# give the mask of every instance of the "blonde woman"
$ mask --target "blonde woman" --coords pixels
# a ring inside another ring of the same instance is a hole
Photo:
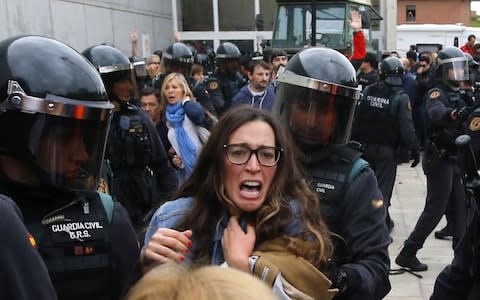
[[[171,161],[179,170],[179,175],[181,182],[192,173],[197,157],[200,152],[202,145],[196,131],[195,126],[204,126],[205,120],[205,112],[202,106],[193,100],[193,95],[184,76],[179,73],[170,73],[164,80],[161,91],[162,102],[166,107],[166,116],[168,131],[168,139],[176,153]]]

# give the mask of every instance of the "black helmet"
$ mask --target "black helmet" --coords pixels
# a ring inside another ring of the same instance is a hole
[[[360,96],[360,89],[357,85],[355,69],[346,57],[333,49],[316,47],[312,47],[301,51],[291,58],[285,68],[280,68],[277,74],[278,88],[274,111],[289,128],[292,132],[295,139],[300,143],[314,145],[341,144],[347,143],[349,139],[356,103]]]
[[[236,45],[230,42],[225,42],[218,47],[216,51],[216,59],[215,57],[217,67],[223,71],[229,74],[233,74],[238,71],[240,67],[240,63],[239,63],[241,55],[240,51]]]
[[[468,80],[469,76],[468,67],[468,63],[467,58],[464,54],[459,48],[453,47],[447,47],[440,51],[437,58],[437,78],[446,83],[455,87],[458,87],[461,81]]]
[[[380,79],[391,85],[398,86],[402,85],[402,78],[404,74],[404,70],[403,65],[399,58],[395,57],[387,57],[381,61],[380,65],[380,69],[379,76],[380,74]]]
[[[52,186],[57,188],[73,190],[96,190],[100,168],[104,153],[107,134],[114,105],[109,102],[103,83],[97,71],[85,58],[76,51],[63,43],[49,38],[37,36],[21,36],[6,39],[0,42],[0,125],[4,130],[0,131],[0,153],[12,157],[22,162],[29,171],[28,179],[19,181],[32,185]]]
[[[183,43],[179,42],[176,42],[171,45],[163,52],[162,61],[166,74],[169,74],[175,72],[182,73],[187,79],[190,75],[190,71],[194,61],[194,56],[191,48]]]
[[[133,66],[128,57],[119,50],[111,46],[105,45],[97,45],[85,49],[82,53],[97,69],[99,72],[105,85],[110,101],[123,102],[130,101],[133,97],[137,89],[136,86],[136,79]]]

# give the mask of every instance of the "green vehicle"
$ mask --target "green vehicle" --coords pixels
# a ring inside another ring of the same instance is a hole
[[[373,21],[382,19],[372,6],[370,0],[361,0],[325,1],[321,0],[305,1],[277,0],[277,10],[271,43],[269,47],[263,50],[267,55],[274,49],[282,49],[292,55],[307,46],[322,46],[335,49],[343,52],[351,48],[352,44],[352,31],[348,23],[351,16],[351,11],[355,10],[360,12],[362,16],[362,26],[367,42],[371,41],[370,23]]]

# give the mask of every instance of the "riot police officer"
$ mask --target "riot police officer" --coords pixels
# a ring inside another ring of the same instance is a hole
[[[131,65],[126,56],[117,49],[107,45],[98,45],[86,49],[83,53],[88,60],[98,69],[106,88],[109,98],[115,106],[113,117],[107,144],[106,158],[110,161],[114,176],[113,181],[113,190],[116,197],[126,208],[135,226],[140,230],[150,220],[144,220],[144,216],[155,206],[164,201],[175,191],[177,184],[175,173],[169,163],[165,149],[151,120],[145,112],[130,103],[133,98],[133,94],[136,88]]]
[[[321,210],[331,231],[336,235],[333,263],[329,276],[334,286],[340,289],[338,299],[381,299],[390,291],[388,246],[390,239],[385,220],[385,209],[375,176],[367,162],[361,159],[362,153],[355,147],[348,145],[355,107],[360,95],[355,70],[347,58],[333,49],[323,48],[307,48],[296,54],[289,62],[285,69],[280,69],[277,78],[279,85],[274,111],[291,132],[297,145],[302,151],[301,159],[313,190],[318,193],[321,203]]]
[[[208,91],[212,96],[214,103],[217,103],[216,108],[216,112],[220,115],[230,107],[234,95],[237,94],[246,83],[240,71],[240,59],[241,53],[237,46],[230,42],[225,42],[218,47],[216,51],[216,64],[217,68],[215,73],[207,82],[207,87]]]
[[[0,125],[3,129],[0,133],[0,192],[12,198],[22,211],[25,223],[31,234],[48,269],[59,299],[117,299],[128,284],[139,254],[135,233],[126,211],[119,203],[114,203],[110,197],[96,192],[113,105],[108,100],[105,88],[96,70],[79,53],[62,43],[49,38],[34,36],[20,36],[0,41],[0,96],[1,102]]]
[[[424,150],[422,165],[427,181],[427,193],[425,207],[414,229],[406,240],[402,249],[395,261],[398,265],[416,271],[424,271],[428,269],[427,265],[420,262],[416,256],[417,252],[423,245],[428,236],[438,224],[449,203],[454,206],[451,211],[455,212],[449,221],[454,227],[453,234],[453,247],[457,244],[466,229],[465,216],[466,205],[461,171],[458,162],[457,150],[454,142],[456,137],[463,133],[462,124],[469,115],[471,110],[460,97],[459,88],[460,82],[468,79],[468,66],[466,56],[456,47],[447,47],[440,52],[437,59],[438,63],[436,72],[437,82],[434,87],[427,92],[426,106],[427,114],[427,139]]]
[[[363,92],[363,96],[357,108],[352,134],[352,138],[362,144],[366,159],[375,172],[387,212],[386,221],[390,231],[393,227],[393,222],[390,218],[388,210],[395,181],[397,168],[397,158],[396,149],[401,145],[406,145],[411,152],[412,163],[411,167],[415,167],[420,161],[419,146],[413,125],[409,98],[402,88],[402,78],[404,71],[401,61],[395,57],[387,57],[380,63],[380,81],[366,87]]]
[[[181,42],[175,42],[164,50],[162,57],[161,65],[164,73],[157,75],[152,81],[152,86],[160,91],[162,86],[165,76],[171,73],[175,72],[183,74],[186,78],[190,78],[190,73],[194,60],[194,56],[190,47]]]

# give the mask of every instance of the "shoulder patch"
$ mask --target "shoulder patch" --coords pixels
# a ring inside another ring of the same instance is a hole
[[[216,81],[212,81],[208,84],[210,85],[208,86],[210,90],[216,90],[218,87],[218,82]]]
[[[435,99],[439,97],[440,96],[440,92],[438,91],[434,91],[430,93],[429,98],[431,99]]]
[[[474,117],[471,121],[469,125],[469,130],[473,131],[477,131],[480,130],[480,117]]]
[[[371,203],[374,208],[379,208],[383,207],[384,203],[383,200],[379,199],[373,199]]]

